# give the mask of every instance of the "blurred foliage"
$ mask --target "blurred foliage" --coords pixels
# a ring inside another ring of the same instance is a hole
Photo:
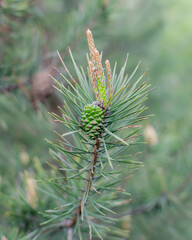
[[[158,143],[154,146],[143,145],[143,153],[138,159],[143,161],[145,166],[134,174],[125,184],[133,199],[124,211],[131,214],[131,239],[141,240],[166,239],[183,240],[191,238],[191,188],[192,172],[191,168],[192,146],[192,128],[191,95],[192,91],[190,62],[192,55],[191,40],[192,36],[191,27],[192,16],[191,12],[192,2],[188,0],[163,1],[151,0],[127,0],[71,1],[59,0],[53,1],[17,0],[0,0],[0,57],[1,61],[0,72],[0,202],[1,225],[0,234],[10,240],[19,238],[31,229],[26,226],[28,216],[35,216],[36,212],[24,202],[18,193],[22,189],[26,176],[23,171],[28,171],[35,176],[40,170],[35,167],[34,160],[38,158],[46,169],[44,162],[50,159],[44,137],[51,139],[53,138],[50,128],[56,126],[49,120],[48,111],[41,103],[39,110],[33,109],[30,98],[31,84],[34,75],[48,67],[59,67],[60,64],[56,55],[56,50],[60,51],[70,70],[72,69],[67,52],[67,46],[71,48],[74,56],[79,63],[86,67],[86,58],[84,53],[88,51],[84,34],[88,26],[93,32],[99,50],[103,49],[105,58],[109,58],[113,67],[114,59],[118,59],[118,67],[122,65],[126,56],[126,51],[131,53],[127,71],[130,73],[137,62],[142,58],[142,64],[139,74],[148,67],[152,85],[157,87],[152,93],[147,104],[149,107],[148,113],[155,113],[156,117],[145,123],[154,127],[158,138]],[[41,211],[50,204],[49,199],[45,199],[37,205]],[[6,86],[17,83],[13,92],[7,93]],[[15,207],[20,218],[12,216],[10,214]],[[34,224],[38,224],[42,220],[38,218]],[[25,88],[21,87],[20,83],[25,84]]]

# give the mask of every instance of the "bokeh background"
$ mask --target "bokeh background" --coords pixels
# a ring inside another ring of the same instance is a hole
[[[132,200],[125,210],[131,216],[122,223],[122,228],[130,229],[130,233],[127,239],[136,240],[159,240],[163,239],[188,240],[192,238],[192,116],[192,69],[191,65],[192,53],[192,0],[186,0],[84,0],[19,0],[0,0],[0,234],[10,240],[17,239],[36,227],[41,220],[36,211],[37,205],[42,211],[51,204],[49,199],[36,199],[30,189],[34,189],[33,172],[38,171],[42,173],[41,162],[46,170],[45,162],[51,160],[48,150],[49,146],[43,138],[54,139],[55,137],[51,130],[59,127],[53,122],[48,113],[52,111],[57,112],[57,105],[63,104],[60,96],[53,90],[51,80],[48,74],[57,75],[55,68],[64,70],[55,51],[59,51],[72,74],[74,72],[67,48],[70,47],[77,62],[85,68],[87,65],[86,54],[88,50],[85,33],[87,28],[91,28],[98,49],[103,51],[103,59],[109,58],[112,67],[117,60],[119,70],[129,51],[129,58],[127,72],[131,73],[138,62],[142,60],[137,78],[149,67],[147,74],[154,89],[147,100],[148,112],[156,115],[144,122],[142,141],[147,141],[148,145],[140,145],[138,150],[143,152],[136,158],[144,163],[144,167],[135,172],[125,185],[132,196]],[[21,192],[28,200],[27,204],[21,197]]]

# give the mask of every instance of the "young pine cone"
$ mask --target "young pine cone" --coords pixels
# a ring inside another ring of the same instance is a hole
[[[93,140],[99,137],[100,137],[104,127],[104,114],[101,108],[97,105],[94,103],[86,105],[83,110],[81,115],[82,119],[81,121],[82,123],[83,128],[87,135],[91,140]]]

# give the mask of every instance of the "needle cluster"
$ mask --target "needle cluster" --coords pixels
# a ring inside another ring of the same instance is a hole
[[[33,240],[43,236],[46,237],[60,232],[69,239],[119,239],[128,235],[128,231],[123,231],[120,226],[121,218],[117,215],[120,210],[127,205],[130,199],[130,195],[122,183],[129,177],[133,170],[138,168],[141,164],[133,159],[135,154],[131,154],[132,145],[138,144],[137,138],[140,134],[140,125],[137,124],[147,118],[143,113],[147,108],[142,104],[147,98],[150,87],[147,81],[142,81],[145,73],[131,84],[132,79],[139,66],[139,63],[133,72],[129,77],[125,72],[128,56],[118,75],[116,72],[116,63],[112,72],[109,60],[105,61],[106,68],[104,69],[102,65],[102,58],[95,46],[91,31],[87,29],[87,37],[90,55],[89,56],[87,74],[83,69],[78,67],[70,50],[69,51],[77,76],[76,80],[69,75],[73,81],[67,79],[63,73],[59,72],[63,79],[64,83],[59,82],[53,78],[56,84],[56,89],[62,94],[64,105],[61,109],[62,117],[52,113],[55,120],[64,126],[67,131],[62,134],[57,133],[58,137],[58,143],[49,142],[52,146],[50,152],[55,162],[51,166],[54,170],[54,175],[51,179],[48,175],[47,182],[51,187],[47,193],[51,196],[56,196],[57,204],[54,209],[48,209],[44,214],[45,220],[34,234]]]

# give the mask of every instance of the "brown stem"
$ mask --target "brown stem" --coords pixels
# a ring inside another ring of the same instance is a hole
[[[98,139],[96,139],[95,142],[94,148],[92,154],[92,161],[90,167],[88,176],[85,188],[83,192],[83,194],[80,202],[78,207],[77,208],[75,213],[69,225],[69,227],[71,227],[72,228],[76,223],[78,215],[80,216],[83,210],[83,205],[87,202],[83,203],[83,197],[86,192],[88,194],[90,191],[92,182],[94,178],[96,166],[97,160],[98,152],[100,145],[100,143]]]
[[[71,231],[72,229],[75,225],[77,221],[77,217],[81,215],[83,210],[83,206],[87,201],[83,203],[83,198],[85,193],[88,194],[90,192],[95,173],[97,160],[98,158],[98,152],[100,147],[100,143],[99,139],[96,139],[95,142],[92,154],[92,161],[89,169],[87,181],[79,204],[72,218],[67,220],[62,221],[60,225],[56,228],[58,229],[54,228],[47,229],[43,232],[48,232],[60,230],[61,230],[65,228],[69,229],[68,234],[71,234]]]

